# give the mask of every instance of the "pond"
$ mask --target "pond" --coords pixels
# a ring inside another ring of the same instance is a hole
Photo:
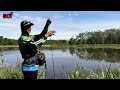
[[[78,65],[85,68],[85,70],[90,70],[90,69],[94,71],[99,68],[111,67],[111,68],[120,67],[120,49],[102,48],[62,48],[60,49],[56,48],[51,49],[53,50],[47,49],[40,50],[45,53],[46,57],[47,71],[47,79],[53,79],[55,77],[59,79],[60,78],[65,78],[65,76],[64,72],[68,73],[70,71]],[[0,55],[2,59],[3,57],[7,64],[12,65],[13,67],[15,66],[17,61],[21,61],[22,63],[23,59],[22,58],[19,50],[0,50]],[[42,70],[44,67],[43,65],[40,69]],[[64,66],[64,70],[63,68]]]

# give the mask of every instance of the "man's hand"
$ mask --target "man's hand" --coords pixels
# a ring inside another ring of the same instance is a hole
[[[52,31],[47,32],[47,34],[45,34],[46,39],[47,38],[53,35],[55,35],[53,34],[57,32],[54,30]]]
[[[49,17],[46,22],[46,26],[49,26],[50,25],[52,21],[51,21]]]

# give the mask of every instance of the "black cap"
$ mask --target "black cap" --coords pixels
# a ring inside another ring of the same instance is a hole
[[[30,26],[34,25],[34,24],[27,20],[23,20],[21,23],[21,27]]]

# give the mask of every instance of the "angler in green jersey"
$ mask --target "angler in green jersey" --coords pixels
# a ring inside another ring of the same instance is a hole
[[[44,28],[40,34],[34,35],[30,35],[31,31],[31,26],[35,25],[34,24],[27,20],[22,21],[20,27],[21,25],[21,31],[22,33],[19,39],[18,38],[18,43],[20,50],[20,54],[21,52],[22,57],[24,60],[22,64],[22,69],[21,67],[24,77],[24,79],[37,79],[38,72],[39,68],[39,66],[42,66],[45,62],[45,54],[40,52],[37,48],[38,45],[41,45],[45,43],[48,37],[53,36],[51,35],[55,35],[53,34],[57,32],[55,30],[51,31],[48,32],[48,28],[51,23],[51,21],[49,18],[46,22],[46,23],[44,27]]]

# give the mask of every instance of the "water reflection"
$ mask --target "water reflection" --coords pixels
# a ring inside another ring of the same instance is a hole
[[[116,62],[120,62],[120,49],[105,48],[80,48],[74,49],[76,48],[71,48],[70,47],[69,52],[72,56],[76,56],[80,58],[80,59],[91,60],[96,60],[100,61],[105,60],[103,61],[115,63]]]

